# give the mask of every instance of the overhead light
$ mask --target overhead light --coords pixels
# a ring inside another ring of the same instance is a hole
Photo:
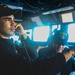
[[[75,8],[72,6],[68,6],[66,7],[65,7],[53,10],[42,13],[44,15],[51,14],[64,11],[70,10]]]
[[[19,6],[9,5],[8,4],[6,5],[12,9],[18,9],[22,10],[24,8]]]
[[[14,9],[18,9],[22,10],[23,8],[22,4],[15,3],[4,1],[2,1],[0,0],[1,5],[2,4],[6,4],[9,8]]]

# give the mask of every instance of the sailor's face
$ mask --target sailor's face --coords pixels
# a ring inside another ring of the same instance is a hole
[[[60,53],[64,50],[65,46],[66,45],[56,44],[55,43],[54,47],[57,53]]]
[[[16,23],[14,21],[14,16],[12,15],[8,16],[4,16],[0,18],[0,34],[2,34],[6,36],[10,36],[14,34],[15,30],[15,27]]]

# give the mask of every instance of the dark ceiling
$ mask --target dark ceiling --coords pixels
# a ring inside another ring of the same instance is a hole
[[[40,13],[51,10],[63,7],[68,6],[75,6],[75,0],[2,0],[4,2],[5,1],[19,4],[22,4],[24,9],[23,10],[23,11],[31,13]],[[0,0],[0,1],[1,1],[1,0]]]
[[[8,0],[6,1],[12,2],[19,3],[17,4],[22,4],[24,8],[25,9],[28,9],[30,13],[31,12],[36,13],[36,12],[40,13],[46,11],[55,9],[63,7],[68,6],[70,5],[75,6],[75,0]],[[27,10],[25,10],[23,10],[25,11]]]
[[[55,9],[64,7],[69,6],[75,6],[75,0],[8,0],[6,1],[10,2],[20,4],[23,6],[23,11],[25,15],[25,17],[31,16],[35,16],[47,11],[49,11]],[[5,2],[6,0],[4,0]],[[2,0],[2,1],[3,1],[3,0]]]

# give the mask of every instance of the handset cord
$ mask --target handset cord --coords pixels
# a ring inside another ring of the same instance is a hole
[[[24,41],[22,39],[22,42],[24,46],[24,48],[28,58],[30,70],[31,70],[31,75],[35,75],[34,74],[32,66],[32,62],[29,54]]]

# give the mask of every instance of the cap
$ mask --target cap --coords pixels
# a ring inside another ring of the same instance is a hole
[[[15,13],[19,10],[9,8],[6,4],[0,4],[0,17],[4,16],[8,16],[14,14],[12,15],[17,14]]]
[[[63,31],[60,31],[60,30],[56,32],[53,37],[53,42],[57,44],[66,45],[68,45],[68,33]]]

